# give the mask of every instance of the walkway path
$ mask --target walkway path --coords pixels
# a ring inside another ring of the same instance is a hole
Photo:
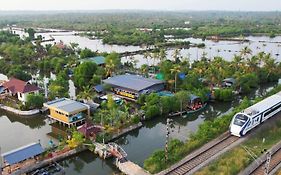
[[[119,160],[116,164],[116,165],[119,169],[123,173],[127,175],[151,175],[147,172],[142,168],[136,164],[130,161],[120,162]]]

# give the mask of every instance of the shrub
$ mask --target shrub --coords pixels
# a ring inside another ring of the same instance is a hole
[[[228,89],[230,88],[226,89],[216,89],[215,92],[215,99],[221,101],[231,101],[233,98],[233,93],[232,89]]]
[[[39,95],[35,94],[30,94],[27,96],[26,105],[28,108],[42,108],[44,102],[44,98],[40,93]]]
[[[147,109],[145,113],[146,118],[149,119],[157,116],[161,114],[160,113],[159,107],[156,106],[156,105],[152,105],[148,107],[147,108]]]

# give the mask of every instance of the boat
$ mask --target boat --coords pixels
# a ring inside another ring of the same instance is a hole
[[[187,106],[187,110],[183,111],[175,112],[173,112],[168,115],[169,117],[173,117],[181,115],[185,115],[195,113],[202,110],[203,109],[207,106],[207,103],[202,103],[201,99],[198,96],[192,95],[190,96],[190,100]]]

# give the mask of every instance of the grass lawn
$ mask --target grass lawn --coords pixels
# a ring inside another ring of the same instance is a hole
[[[212,174],[221,175],[235,175],[246,168],[246,167],[255,160],[245,151],[244,146],[259,157],[264,149],[270,150],[269,149],[281,140],[281,116],[280,112],[275,118],[268,121],[262,126],[257,129],[255,133],[252,133],[248,140],[242,144],[232,149],[221,156],[216,160],[207,166],[195,173],[197,175],[208,175]],[[278,173],[281,175],[281,171]]]

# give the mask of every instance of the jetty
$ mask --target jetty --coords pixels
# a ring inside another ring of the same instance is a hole
[[[116,158],[115,163],[116,167],[123,173],[127,175],[148,175],[150,174],[138,165],[127,159],[127,154],[120,146],[115,143],[111,142],[112,143],[104,144],[98,143],[94,143],[95,147],[95,148],[94,152],[104,159],[111,157],[112,157]]]

